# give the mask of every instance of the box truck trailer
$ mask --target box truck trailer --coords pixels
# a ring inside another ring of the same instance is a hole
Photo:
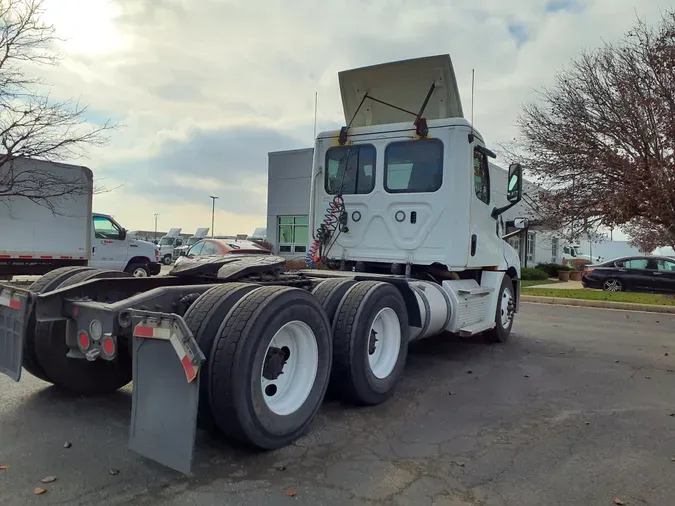
[[[24,170],[48,179],[72,186],[73,191],[62,196],[42,198],[0,193],[0,276],[7,278],[23,275],[42,275],[60,267],[85,266],[103,269],[125,271],[136,276],[148,276],[160,273],[157,247],[148,242],[136,240],[111,216],[92,212],[93,186],[93,176],[91,170],[85,167],[37,160],[19,159],[12,163],[17,179]]]

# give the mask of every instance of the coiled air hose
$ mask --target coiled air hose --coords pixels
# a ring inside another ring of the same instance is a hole
[[[327,253],[323,251],[323,247],[328,244],[330,239],[338,228],[341,217],[345,211],[345,207],[344,200],[341,193],[338,193],[330,203],[324,216],[324,220],[316,232],[316,237],[307,253],[305,262],[308,268],[315,268]]]

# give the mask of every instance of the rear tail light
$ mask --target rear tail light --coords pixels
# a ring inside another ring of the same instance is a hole
[[[101,345],[103,354],[108,357],[114,356],[116,351],[116,344],[114,340],[111,336],[105,336],[102,341]]]
[[[85,331],[81,331],[78,335],[78,345],[82,351],[86,351],[91,347],[91,343],[90,339],[88,335]]]

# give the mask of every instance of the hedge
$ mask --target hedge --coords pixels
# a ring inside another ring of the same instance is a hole
[[[539,269],[533,268],[525,268],[527,267],[521,269],[521,280],[545,280],[549,278],[548,272]]]
[[[535,268],[542,271],[546,272],[548,275],[548,277],[557,278],[559,271],[570,271],[573,269],[569,266],[563,265],[555,263],[539,263]]]

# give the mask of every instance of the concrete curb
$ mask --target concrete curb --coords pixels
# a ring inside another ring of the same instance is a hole
[[[675,306],[655,305],[650,304],[628,303],[607,301],[549,297],[525,295],[521,295],[521,302],[525,302],[546,304],[572,306],[576,306],[635,311],[675,314]]]

